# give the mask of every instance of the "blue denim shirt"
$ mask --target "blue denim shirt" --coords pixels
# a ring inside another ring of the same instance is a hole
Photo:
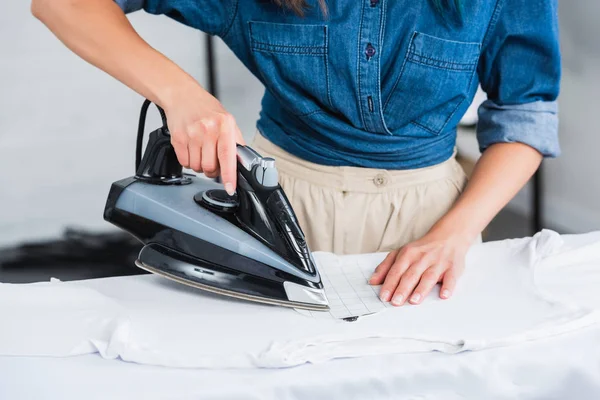
[[[520,142],[531,146],[549,158],[559,154],[556,98],[561,74],[556,0],[463,0],[462,24],[455,23],[436,12],[428,0],[336,0],[328,2],[328,14],[325,18],[314,0],[309,0],[312,8],[303,18],[278,7],[269,0],[115,0],[126,13],[141,9],[153,14],[164,14],[187,25],[220,37],[266,87],[257,129],[267,138],[292,154],[315,163],[337,166],[345,165],[387,169],[407,169],[430,166],[442,162],[451,156],[455,146],[457,125],[470,104],[479,82],[489,98],[480,108],[477,136],[482,151],[497,142]]]

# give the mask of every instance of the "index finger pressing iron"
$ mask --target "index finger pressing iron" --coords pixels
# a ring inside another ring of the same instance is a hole
[[[165,113],[158,105],[164,126],[152,132],[142,159],[142,142],[147,111],[151,102],[147,100],[143,104],[139,122],[136,153],[136,175],[112,183],[104,211],[104,219],[130,233],[144,244],[136,262],[138,267],[178,282],[215,293],[258,302],[311,310],[329,310],[328,303],[318,270],[287,197],[278,183],[278,173],[273,159],[262,157],[248,146],[237,145],[237,190],[235,195],[229,197],[222,185],[209,179],[183,173],[171,143]]]

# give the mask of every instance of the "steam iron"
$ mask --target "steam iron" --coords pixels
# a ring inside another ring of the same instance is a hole
[[[135,263],[140,268],[186,285],[220,294],[257,302],[311,310],[329,310],[328,304],[317,268],[296,217],[284,192],[278,183],[278,173],[273,159],[262,157],[248,146],[237,145],[237,190],[235,195],[229,196],[221,184],[209,179],[183,173],[171,143],[165,113],[157,105],[164,125],[151,133],[142,159],[142,144],[146,114],[151,102],[147,100],[143,104],[139,122],[136,153],[136,175],[112,183],[104,211],[104,219],[131,234],[144,244]]]

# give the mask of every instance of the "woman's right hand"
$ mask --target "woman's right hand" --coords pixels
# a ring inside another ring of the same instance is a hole
[[[203,172],[207,177],[214,178],[220,175],[226,191],[231,195],[235,192],[237,172],[237,156],[236,143],[244,144],[244,140],[233,116],[227,112],[218,100],[198,85],[190,85],[183,93],[179,93],[164,106],[171,135],[171,141],[180,164],[197,172]]]
[[[32,13],[39,19],[68,47],[82,58],[124,83],[142,96],[161,106],[166,112],[173,143],[179,162],[185,167],[215,178],[220,174],[226,190],[231,194],[235,191],[237,160],[236,142],[243,143],[242,135],[234,119],[213,96],[208,93],[186,72],[143,40],[136,32],[120,7],[112,0],[32,0]]]

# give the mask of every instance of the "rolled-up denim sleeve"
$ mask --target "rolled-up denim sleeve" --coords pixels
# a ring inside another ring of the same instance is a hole
[[[233,21],[236,13],[238,0],[114,0],[125,13],[131,13],[139,10],[143,10],[151,14],[160,15],[164,15],[184,24],[213,35],[222,36],[226,34]]]
[[[114,0],[117,4],[125,13],[129,13],[137,11],[143,9],[144,4],[144,0]]]
[[[561,74],[561,65],[558,34],[557,0],[505,0],[502,9],[497,10],[496,22],[486,37],[478,68],[480,83],[488,98],[478,109],[479,118],[477,136],[481,152],[495,143],[511,143],[516,142],[526,144],[536,149],[545,157],[555,157],[560,154],[557,105]]]

